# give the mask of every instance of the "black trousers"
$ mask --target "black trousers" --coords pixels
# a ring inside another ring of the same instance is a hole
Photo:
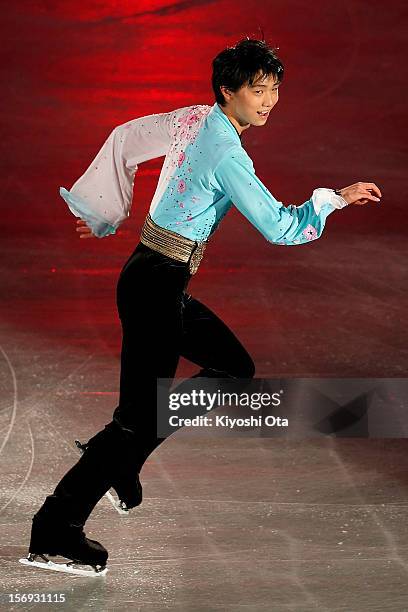
[[[71,511],[74,522],[83,524],[98,501],[111,486],[127,491],[149,455],[164,439],[157,436],[157,418],[156,403],[158,378],[173,379],[181,356],[197,364],[200,369],[194,376],[171,390],[181,392],[191,389],[200,377],[238,380],[236,389],[245,387],[245,381],[250,381],[255,373],[254,362],[237,337],[217,315],[186,291],[191,277],[187,263],[177,261],[161,254],[139,242],[123,267],[117,283],[117,306],[122,328],[122,338],[119,403],[114,411],[112,421],[88,442],[88,449],[57,485],[53,497],[59,497]]]

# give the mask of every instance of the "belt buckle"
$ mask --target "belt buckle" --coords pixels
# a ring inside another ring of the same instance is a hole
[[[198,242],[190,257],[189,264],[189,272],[193,275],[197,272],[198,268],[203,256],[206,246],[206,242]]]

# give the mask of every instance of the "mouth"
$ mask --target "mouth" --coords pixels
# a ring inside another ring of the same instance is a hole
[[[260,112],[258,110],[258,114],[262,117],[266,117],[265,118],[269,115],[270,111]]]

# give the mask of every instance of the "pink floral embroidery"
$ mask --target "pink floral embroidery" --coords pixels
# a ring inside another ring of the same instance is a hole
[[[187,220],[190,221],[192,220],[192,216],[191,215],[187,217]]]
[[[180,208],[184,208],[184,204],[181,202],[180,201],[179,206]]]
[[[195,113],[191,115],[187,118],[187,125],[191,125],[197,121],[198,121],[199,118],[197,114]]]
[[[311,240],[317,239],[317,231],[313,226],[309,224],[302,233],[306,238],[306,239],[310,241]]]
[[[185,154],[184,151],[182,151],[179,156],[178,161],[178,166],[179,168],[182,164],[185,158]]]
[[[188,126],[189,126],[198,121],[200,117],[200,113],[201,109],[196,106],[191,109],[189,109],[186,113],[179,121],[179,122]]]
[[[178,131],[178,135],[183,147],[185,147],[186,143],[193,142],[198,132],[200,120],[208,114],[212,107],[208,105],[197,105],[191,108],[190,108],[180,117],[178,121],[180,128]]]
[[[186,189],[186,184],[184,180],[182,179],[181,179],[178,184],[178,185],[177,189],[179,193],[183,193]]]

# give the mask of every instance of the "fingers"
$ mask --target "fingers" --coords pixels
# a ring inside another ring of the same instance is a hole
[[[367,204],[369,201],[380,202],[380,199],[373,196],[368,195],[365,197],[361,197],[358,199],[354,201],[354,204],[360,205]]]
[[[380,195],[381,193],[376,185],[372,183],[366,183],[358,182],[356,192],[357,198],[361,203],[361,200],[365,199],[377,202],[380,202],[380,198],[373,194],[372,192],[378,193]],[[374,185],[374,187],[369,187],[370,185]]]
[[[369,191],[374,191],[374,193],[376,193],[378,197],[382,197],[382,194],[380,190],[376,184],[371,182],[366,183],[364,182],[360,182],[359,185],[365,189]]]
[[[94,237],[94,235],[91,230],[87,225],[85,221],[81,219],[78,219],[76,223],[77,223],[76,231],[80,234],[79,238],[90,238]]]
[[[381,201],[380,200],[380,198],[376,198],[378,197],[372,195],[369,193],[364,195],[366,195],[366,197],[365,199],[377,202]]]
[[[364,205],[371,201],[380,202],[380,199],[370,194],[364,194],[364,196],[362,196],[354,201],[353,204],[358,205]]]
[[[380,190],[376,184],[372,183],[368,184],[370,185],[372,189],[378,196],[378,197],[382,197],[382,194]],[[368,188],[369,190],[371,189],[369,188]]]
[[[382,195],[381,191],[375,183],[371,182],[364,182],[360,181],[343,189],[342,194],[345,199],[348,198],[351,204],[363,205],[368,203],[369,201],[380,202]]]

